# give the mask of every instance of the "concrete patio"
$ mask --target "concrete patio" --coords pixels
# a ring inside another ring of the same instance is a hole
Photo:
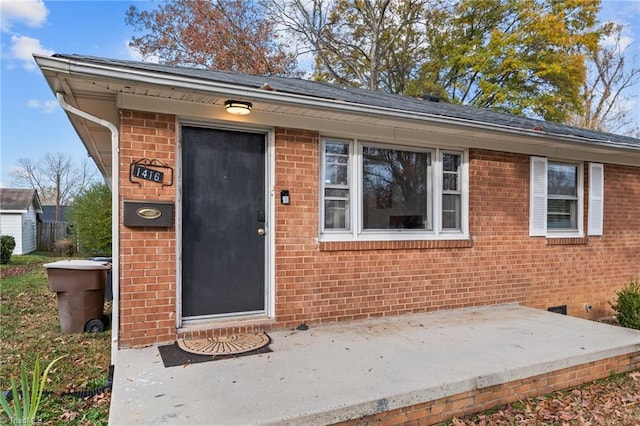
[[[476,392],[503,384],[586,365],[596,374],[596,364],[609,369],[610,364],[598,363],[605,360],[626,358],[632,360],[623,370],[640,366],[640,331],[632,330],[514,305],[501,305],[396,317],[390,317],[312,327],[307,331],[288,330],[269,333],[273,352],[188,365],[165,368],[156,347],[117,351],[110,416],[110,425],[150,424],[197,425],[326,424],[357,419],[471,392]],[[468,412],[470,408],[463,398],[459,412]],[[603,370],[601,376],[607,376],[610,372]]]

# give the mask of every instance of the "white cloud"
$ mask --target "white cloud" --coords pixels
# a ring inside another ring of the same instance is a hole
[[[613,35],[602,38],[601,45],[605,47],[613,47],[618,46],[619,52],[624,52],[627,48],[627,47],[631,45],[633,41],[633,37],[623,35],[618,38],[615,34]]]
[[[3,32],[9,32],[13,23],[19,23],[25,24],[30,27],[37,27],[43,24],[46,20],[48,12],[43,0],[0,0],[0,27]]]
[[[160,58],[154,55],[150,56],[145,59],[137,48],[133,47],[129,45],[129,40],[125,41],[126,51],[128,55],[129,59],[137,61],[155,63],[160,63]]]
[[[39,40],[26,36],[14,36],[11,37],[12,46],[11,50],[13,58],[17,59],[23,62],[23,67],[28,70],[33,70],[36,66],[32,56],[35,53],[39,53],[45,55],[53,55],[54,51],[45,48],[41,45]]]
[[[36,100],[32,99],[27,102],[28,107],[35,109],[41,110],[45,113],[50,114],[48,113],[53,113],[56,109],[58,105],[56,101],[51,100],[47,100],[43,102]]]
[[[125,41],[125,48],[130,60],[142,61],[142,56],[138,49],[129,45],[129,41]]]

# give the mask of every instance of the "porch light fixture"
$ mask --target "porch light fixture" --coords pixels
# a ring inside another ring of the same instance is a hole
[[[226,100],[225,105],[226,111],[232,114],[239,115],[246,115],[250,113],[252,108],[252,102],[248,102],[231,100]]]

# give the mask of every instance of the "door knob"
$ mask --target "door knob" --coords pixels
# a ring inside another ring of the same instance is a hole
[[[266,232],[265,228],[258,228],[257,232],[258,234],[258,235],[262,236],[266,234]]]

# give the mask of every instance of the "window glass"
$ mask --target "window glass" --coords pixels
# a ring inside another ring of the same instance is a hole
[[[441,238],[455,238],[464,234],[466,223],[466,187],[464,155],[461,151],[446,151],[442,149],[392,145],[354,140],[324,138],[321,145],[322,162],[321,173],[320,225],[322,237],[328,241],[353,240],[400,240]]]
[[[461,161],[461,156],[458,154],[454,154],[446,153],[442,155],[443,159],[443,191],[460,191],[459,178],[459,169]]]
[[[325,229],[348,229],[347,217],[348,209],[348,202],[345,200],[331,200],[325,199],[325,221],[324,225]]]
[[[547,171],[548,182],[547,191],[547,225],[548,229],[569,229],[573,230],[577,229],[578,181],[578,166],[573,164],[565,164],[548,162]]]
[[[327,142],[325,145],[325,184],[332,185],[348,185],[348,171],[349,149],[349,145],[345,143],[341,143]]]
[[[385,229],[429,229],[430,219],[428,196],[430,181],[429,176],[431,164],[431,154],[427,152],[416,152],[396,149],[362,146],[362,217],[364,230]]]
[[[349,162],[350,144],[344,142],[326,141],[324,147],[324,229],[345,230],[350,230],[350,200],[349,177]]]
[[[460,154],[444,153],[442,155],[443,183],[442,208],[442,229],[452,229],[461,230],[461,198],[460,167],[462,158]]]
[[[548,194],[558,196],[570,196],[577,197],[577,166],[568,164],[556,164],[549,162],[548,165]]]
[[[548,199],[547,216],[547,225],[549,229],[577,229],[577,222],[576,224],[577,217],[576,213],[577,207],[577,200]]]

